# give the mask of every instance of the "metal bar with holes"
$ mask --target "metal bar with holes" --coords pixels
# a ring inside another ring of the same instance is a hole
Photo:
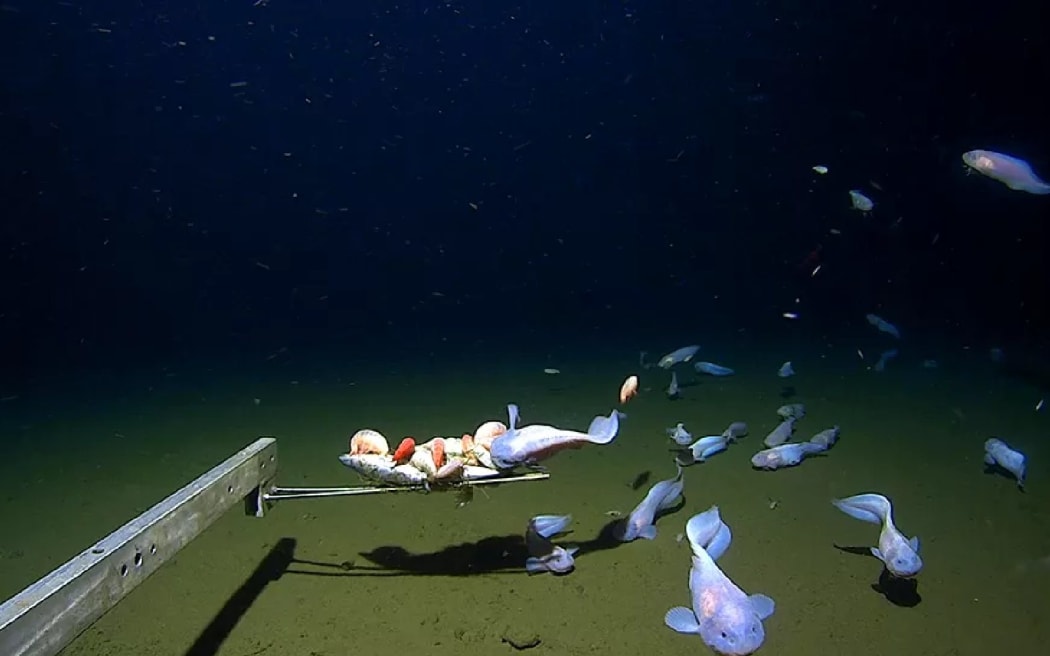
[[[227,511],[269,487],[277,470],[276,438],[262,437],[93,545],[0,606],[0,653],[4,656],[52,656],[58,652]]]
[[[245,513],[261,518],[270,505],[281,500],[323,498],[409,491],[469,490],[475,486],[549,479],[549,474],[540,470],[519,475],[508,471],[496,477],[467,481],[458,481],[438,487],[414,486],[401,487],[381,486],[312,488],[283,488],[273,485],[277,472],[277,446],[275,437],[262,437],[79,554],[0,606],[0,656],[54,656],[149,576],[232,507],[243,503]]]

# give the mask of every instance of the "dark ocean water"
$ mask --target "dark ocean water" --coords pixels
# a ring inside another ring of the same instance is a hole
[[[1047,640],[1050,537],[1046,415],[1035,408],[1050,392],[1048,261],[1050,198],[1016,191],[968,170],[960,155],[974,148],[1010,153],[1050,179],[1049,101],[1044,96],[1050,62],[1037,3],[539,2],[320,2],[102,3],[11,0],[0,7],[0,217],[0,597],[6,598],[259,435],[279,436],[283,484],[342,484],[348,476],[335,459],[352,432],[367,425],[388,434],[460,434],[518,402],[527,421],[583,428],[594,415],[608,413],[624,375],[641,373],[643,388],[615,445],[558,456],[550,481],[500,489],[459,511],[449,499],[406,496],[285,508],[262,521],[226,517],[70,648],[76,654],[497,653],[507,626],[541,635],[546,653],[694,653],[703,643],[662,627],[665,609],[687,602],[688,551],[674,539],[689,515],[718,503],[736,535],[724,568],[745,590],[772,595],[779,607],[767,624],[768,653],[933,654],[1030,653]],[[485,536],[517,535],[534,513],[573,512],[580,539],[599,532],[609,510],[629,511],[644,492],[628,486],[644,470],[657,480],[671,474],[663,429],[683,420],[696,433],[718,432],[737,418],[753,424],[752,440],[687,473],[687,506],[662,522],[659,540],[585,553],[570,577],[523,577],[516,562],[470,577],[470,562],[492,562]],[[286,576],[245,612],[225,643],[196,640],[272,544],[283,537],[319,572],[392,544],[444,564],[416,576]],[[893,498],[902,531],[923,538],[922,602],[904,609],[871,589],[879,563],[830,548],[837,539],[872,545],[877,529],[836,514],[828,498],[878,490]],[[787,472],[753,472],[746,462],[788,399],[807,403],[806,436],[839,423],[844,439],[831,453]],[[695,380],[674,403],[662,397],[666,372],[638,369],[639,350],[652,357],[695,342],[702,358],[738,369],[735,378]],[[1030,456],[1028,493],[980,471],[981,442],[997,434]],[[865,314],[881,315],[901,328],[900,341],[873,330]],[[875,201],[871,213],[851,209],[848,191],[857,189]],[[883,373],[870,367],[891,346],[901,352]],[[789,382],[774,375],[786,359],[799,371]]]

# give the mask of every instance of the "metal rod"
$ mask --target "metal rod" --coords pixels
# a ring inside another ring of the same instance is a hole
[[[433,485],[428,488],[422,485],[404,486],[315,487],[272,487],[262,498],[269,502],[294,499],[325,498],[399,492],[436,492],[454,490],[464,487],[542,480],[548,479],[551,475],[546,472],[530,472],[520,475],[495,477],[453,482],[445,485]]]

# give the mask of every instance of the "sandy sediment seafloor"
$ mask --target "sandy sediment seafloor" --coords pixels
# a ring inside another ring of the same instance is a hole
[[[264,520],[228,514],[74,643],[66,653],[127,655],[412,653],[479,655],[511,650],[501,639],[540,640],[536,653],[694,654],[705,649],[698,638],[674,634],[661,623],[667,607],[687,603],[688,547],[676,539],[689,515],[718,503],[735,539],[720,565],[745,591],[769,594],[777,603],[763,652],[776,654],[1035,653],[1050,639],[1050,599],[1044,592],[1050,580],[1049,472],[1034,464],[1026,494],[1002,477],[981,473],[981,443],[994,433],[1027,450],[1032,464],[1050,460],[1040,416],[1031,411],[1030,390],[1010,380],[965,378],[941,371],[823,372],[809,368],[795,384],[808,412],[798,431],[805,438],[835,423],[842,427],[841,441],[824,457],[814,457],[789,470],[756,473],[747,462],[777,418],[782,382],[734,361],[738,376],[684,387],[682,401],[669,402],[659,393],[666,381],[642,377],[643,393],[630,403],[621,434],[613,444],[560,454],[549,462],[552,479],[480,491],[472,504],[458,510],[452,494],[397,494],[281,504]],[[329,485],[356,482],[335,458],[356,428],[375,426],[392,438],[417,433],[457,434],[503,413],[507,401],[520,403],[524,420],[585,428],[592,416],[608,412],[628,364],[558,363],[564,373],[550,377],[525,362],[514,376],[457,375],[451,371],[375,379],[366,384],[215,379],[205,391],[161,391],[146,399],[106,402],[3,426],[21,447],[0,469],[6,483],[0,502],[4,539],[0,549],[0,591],[6,597],[259,435],[278,434],[282,485]],[[674,473],[664,429],[681,420],[696,435],[719,432],[734,419],[748,421],[752,435],[685,473],[685,508],[658,521],[658,539],[618,545],[600,539],[612,509],[627,513],[645,492],[630,485],[647,470],[653,482]],[[880,491],[893,499],[897,524],[905,534],[920,536],[925,567],[918,580],[918,605],[899,607],[875,590],[881,564],[834,546],[872,546],[879,530],[836,512],[829,499],[867,491]],[[574,533],[562,541],[584,544],[575,572],[563,577],[524,575],[522,534],[528,518],[539,513],[572,513]],[[267,571],[283,554],[291,559],[283,571]],[[427,396],[405,393],[426,386]]]

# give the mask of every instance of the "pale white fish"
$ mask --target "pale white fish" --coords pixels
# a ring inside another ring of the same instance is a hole
[[[508,404],[509,421],[507,430],[492,441],[490,451],[492,462],[498,469],[505,470],[521,465],[533,465],[565,449],[578,448],[588,443],[602,445],[611,443],[617,435],[620,417],[626,416],[613,409],[608,417],[598,416],[593,419],[586,433],[547,425],[536,424],[518,427],[517,423],[519,414],[517,404]]]
[[[872,211],[875,205],[871,199],[858,190],[849,190],[849,195],[851,200],[852,208],[864,213]]]
[[[763,594],[746,594],[717,566],[716,561],[728,548],[732,540],[730,528],[721,520],[717,505],[693,517],[687,522],[686,533],[692,554],[689,582],[691,607],[680,606],[671,609],[665,614],[664,623],[676,632],[699,635],[705,643],[718,654],[740,656],[754,653],[763,645],[765,635],[762,621],[772,615],[775,609],[775,601]]]
[[[525,543],[529,555],[526,561],[526,570],[531,574],[550,572],[557,574],[567,574],[574,569],[574,554],[578,551],[578,547],[566,548],[554,545],[550,538],[566,531],[572,519],[572,515],[541,515],[532,518],[527,526],[525,537]]]
[[[692,359],[699,349],[699,345],[690,345],[675,350],[662,357],[658,362],[658,366],[665,369],[669,369],[674,365],[681,362],[687,362]]]
[[[683,423],[679,422],[675,427],[665,429],[665,431],[679,446],[688,446],[693,440],[693,436],[684,427]]]
[[[992,151],[978,149],[963,153],[962,158],[966,165],[986,176],[1001,182],[1012,190],[1023,191],[1033,194],[1040,195],[1050,194],[1050,184],[1040,179],[1025,160],[1005,154]]]
[[[794,425],[797,420],[793,417],[785,419],[776,426],[766,437],[762,442],[768,447],[774,447],[785,443],[790,439],[795,429]]]
[[[386,455],[369,453],[367,454],[342,454],[338,457],[343,464],[369,479],[392,485],[425,485],[427,481],[427,474],[410,465],[396,465],[392,459]]]
[[[994,437],[987,440],[984,445],[984,464],[990,467],[997,466],[1010,473],[1016,478],[1018,487],[1023,489],[1026,471],[1026,458],[1024,454],[1008,446],[1003,440]]]
[[[872,493],[866,493],[832,501],[833,505],[851,517],[881,526],[877,547],[871,547],[869,552],[884,563],[888,572],[896,577],[907,578],[918,574],[923,564],[919,553],[919,541],[917,537],[907,538],[894,524],[891,503],[884,495]]]
[[[630,514],[622,526],[618,527],[615,535],[620,541],[628,542],[639,538],[654,540],[657,534],[657,529],[654,524],[656,516],[660,511],[669,509],[680,502],[684,484],[682,478],[682,468],[678,465],[676,477],[655,483],[643,499]]]

